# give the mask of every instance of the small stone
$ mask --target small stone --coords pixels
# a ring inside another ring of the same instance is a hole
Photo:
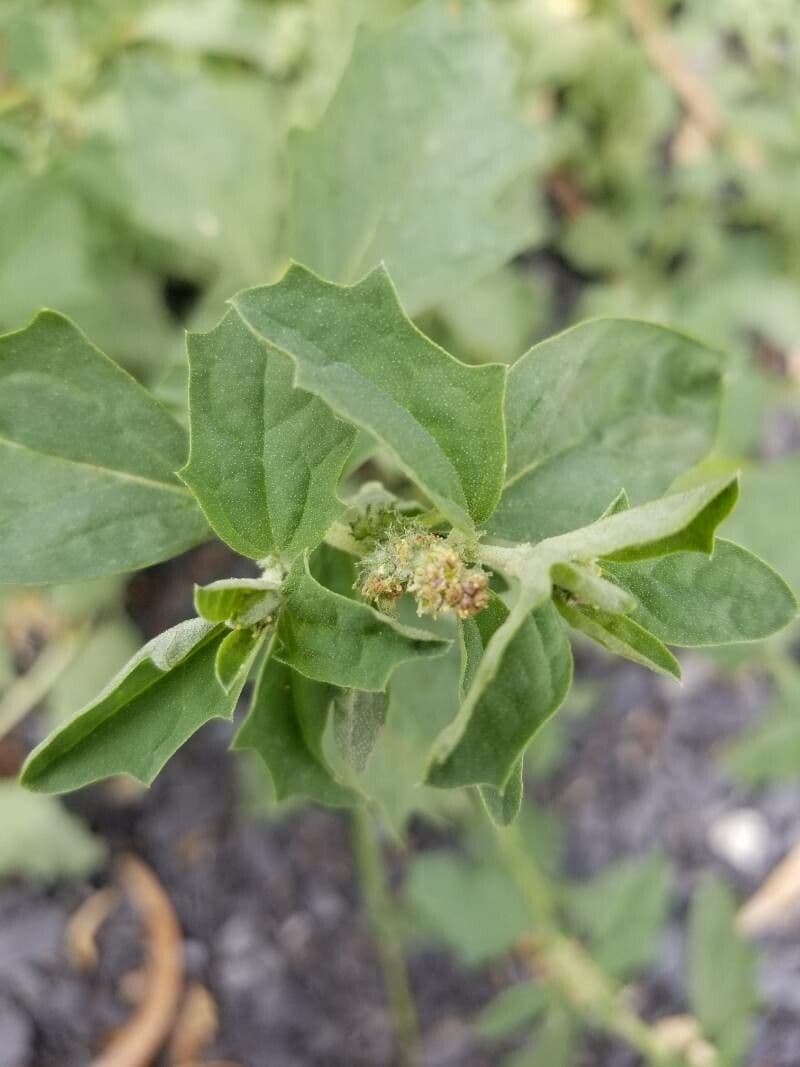
[[[709,828],[708,837],[709,844],[714,853],[739,871],[749,874],[757,874],[762,870],[767,859],[770,845],[770,830],[766,819],[755,809],[743,808],[731,811],[714,821]]]

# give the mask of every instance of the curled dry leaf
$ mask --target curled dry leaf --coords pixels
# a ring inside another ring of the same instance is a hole
[[[127,856],[120,866],[120,881],[142,921],[147,944],[147,986],[142,1001],[130,1019],[117,1033],[100,1056],[93,1061],[91,1067],[148,1067],[168,1036],[179,1004],[183,981],[182,937],[176,914],[163,888],[150,868],[133,856]]]
[[[785,923],[800,912],[800,841],[789,852],[773,869],[762,885],[740,910],[737,917],[737,926],[741,933],[747,936],[757,936]]]
[[[66,945],[68,957],[75,968],[81,971],[89,971],[95,968],[98,962],[97,936],[101,927],[118,903],[119,895],[115,889],[105,889],[94,893],[83,901],[71,917],[66,928]]]

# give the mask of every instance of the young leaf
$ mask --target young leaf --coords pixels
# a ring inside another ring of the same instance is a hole
[[[357,772],[362,772],[365,768],[380,731],[385,724],[388,708],[388,696],[382,692],[367,692],[351,689],[339,691],[333,700],[333,713],[334,733],[340,752],[348,764]]]
[[[194,593],[195,609],[200,616],[211,622],[237,622],[247,626],[261,621],[276,610],[279,602],[277,592],[281,582],[275,579],[263,578],[222,579],[205,586],[195,586]]]
[[[599,574],[594,572],[590,567],[565,562],[555,564],[551,571],[551,578],[555,585],[571,593],[576,597],[593,605],[610,614],[615,615],[629,613],[636,608],[636,599],[624,589],[606,580]]]
[[[266,631],[253,627],[239,627],[227,633],[218,645],[215,660],[215,676],[226,693],[234,687],[242,676],[246,677],[252,664],[266,637]]]
[[[231,717],[247,675],[244,670],[227,691],[220,685],[215,670],[216,655],[224,634],[220,627],[194,618],[171,629],[147,643],[94,701],[31,752],[22,772],[21,782],[38,792],[61,792],[75,789],[113,775],[128,774],[149,786],[169,758],[201,726],[213,717]]]
[[[617,614],[611,614],[589,605],[581,605],[558,596],[554,601],[560,614],[571,626],[596,642],[613,654],[619,655],[652,670],[681,679],[680,664],[664,644],[631,618]]]
[[[367,431],[391,453],[408,477],[420,487],[453,525],[469,531],[491,514],[501,490],[505,460],[503,409],[506,369],[500,365],[466,366],[424,337],[405,316],[386,272],[380,267],[351,288],[333,285],[295,264],[276,285],[244,290],[232,302],[251,330],[294,361],[294,385],[324,401],[339,417]]]
[[[633,593],[640,603],[632,617],[667,643],[681,646],[717,645],[762,639],[782,629],[797,615],[797,604],[794,594],[780,576],[756,556],[732,542],[718,539],[711,559],[694,553],[679,553],[662,559],[631,564],[610,564],[606,568],[616,581]]]
[[[322,804],[334,806],[349,806],[358,801],[357,794],[336,779],[324,756],[322,743],[334,690],[330,686],[305,678],[270,656],[262,668],[250,710],[235,739],[233,747],[238,750],[251,749],[258,753],[270,772],[278,801],[300,794]]]
[[[428,631],[404,626],[367,605],[337,594],[321,586],[310,574],[307,560],[296,560],[283,589],[283,604],[278,620],[275,656],[304,676],[344,688],[378,691],[385,690],[392,671],[403,662],[421,657],[438,656],[448,648],[449,642],[435,637]]]
[[[539,541],[589,523],[623,487],[636,504],[664,493],[677,476],[697,463],[713,444],[721,395],[722,355],[673,330],[632,320],[602,319],[583,323],[537,345],[517,361],[510,370],[506,412],[509,455],[506,488],[488,529],[492,535],[510,540]]]
[[[520,812],[522,804],[524,791],[524,760],[521,756],[514,766],[504,787],[499,789],[493,786],[483,785],[478,787],[479,794],[489,816],[497,826],[507,826],[515,821]]]
[[[429,783],[443,788],[472,784],[486,784],[504,790],[522,754],[538,728],[557,710],[569,689],[572,676],[572,660],[570,647],[553,605],[547,602],[525,616],[504,648],[500,663],[489,681],[474,695],[479,686],[486,653],[476,672],[468,694],[456,718],[439,738],[428,774]],[[511,619],[509,611],[498,597],[493,597],[489,608],[466,625],[477,628],[481,645],[485,648]],[[469,715],[461,722],[465,707],[469,707]]]
[[[185,432],[136,381],[95,348],[67,318],[45,310],[24,330],[0,337],[0,451],[4,469],[0,485],[0,582],[32,584],[74,581],[136,569],[180,553],[208,536],[207,526],[191,494],[173,474],[185,459]]]
[[[355,430],[335,417],[322,400],[293,386],[294,363],[271,345],[252,333],[233,310],[209,333],[189,334],[191,447],[189,461],[180,474],[198,498],[215,532],[239,553],[258,559],[274,553],[291,557],[320,543],[328,527],[345,509],[335,491],[355,438]]]
[[[523,981],[510,986],[503,990],[486,1005],[471,1026],[477,1035],[487,1040],[494,1040],[505,1037],[524,1026],[530,1024],[546,1007],[549,999],[548,992],[544,986],[530,981]]]
[[[540,225],[534,209],[531,174],[538,153],[533,133],[514,112],[513,62],[492,14],[482,3],[419,5],[385,32],[362,32],[335,96],[317,129],[294,137],[291,255],[336,282],[352,283],[380,262],[385,262],[411,315],[487,276],[531,243]]]
[[[755,978],[755,958],[752,948],[743,941],[735,926],[735,903],[729,888],[708,875],[695,892],[689,918],[688,963],[688,987],[691,1007],[705,1034],[719,1049],[726,1063],[738,1064],[746,1052],[757,1001]]]

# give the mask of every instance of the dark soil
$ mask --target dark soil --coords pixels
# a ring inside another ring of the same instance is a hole
[[[220,1032],[205,1058],[251,1067],[391,1067],[394,1060],[375,950],[365,925],[353,876],[347,819],[338,814],[307,807],[270,821],[245,816],[236,761],[225,751],[231,729],[223,724],[206,727],[172,760],[150,791],[128,795],[105,786],[87,790],[69,802],[108,843],[112,864],[92,885],[44,890],[18,883],[0,885],[0,1067],[85,1067],[131,1011],[122,980],[142,962],[141,933],[134,912],[123,906],[102,927],[99,968],[85,976],[69,965],[64,946],[65,923],[78,904],[97,887],[113,882],[113,856],[132,851],[155,870],[180,916],[188,974],[210,988],[219,1010]],[[797,838],[800,787],[745,791],[725,779],[713,757],[720,744],[759,717],[767,696],[764,684],[749,676],[732,683],[701,658],[687,657],[682,689],[629,666],[591,660],[584,666],[600,693],[594,710],[571,723],[568,749],[558,768],[538,787],[537,801],[562,818],[567,828],[566,870],[574,877],[591,875],[616,859],[661,846],[673,862],[676,880],[675,908],[657,965],[638,988],[638,1004],[652,1017],[686,1010],[683,970],[686,900],[700,873],[715,868],[743,895],[752,891]],[[424,1067],[490,1067],[498,1062],[498,1050],[475,1042],[467,1022],[511,978],[511,967],[468,970],[444,951],[427,948],[411,953],[411,972],[424,1035]],[[800,926],[762,947],[761,986],[765,1002],[751,1064],[755,1067],[796,1067],[800,1062]],[[191,582],[231,572],[231,557],[221,546],[211,545],[136,577],[129,590],[130,610],[147,637],[189,614]],[[762,851],[745,869],[726,862],[709,845],[709,829],[726,814],[743,807],[757,812],[764,830]],[[598,1037],[589,1039],[575,1067],[633,1067],[637,1059],[625,1049]],[[441,833],[419,822],[411,836],[415,846],[436,847]]]

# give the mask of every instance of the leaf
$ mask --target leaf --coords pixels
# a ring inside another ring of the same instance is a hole
[[[373,691],[385,690],[392,671],[404,661],[441,655],[450,644],[423,630],[404,626],[370,607],[324,588],[310,574],[307,560],[297,560],[283,587],[283,605],[278,619],[276,657],[306,677],[341,687]]]
[[[704,1032],[718,1047],[723,1058],[729,1063],[740,1063],[747,1049],[757,1003],[754,950],[742,940],[735,927],[736,908],[732,894],[726,886],[711,876],[706,876],[695,892],[689,917],[687,960],[690,1005]]]
[[[342,287],[324,281],[302,267],[294,264],[277,284],[243,291],[232,302],[250,329],[294,361],[294,385],[324,401],[338,416],[368,432],[393,456],[407,476],[418,485],[452,524],[468,531],[492,513],[501,489],[505,459],[503,412],[506,369],[498,364],[469,368],[426,339],[406,318],[385,269],[378,268],[354,286]]]
[[[227,633],[217,647],[215,659],[215,675],[218,682],[226,693],[231,691],[243,676],[246,678],[258,652],[263,645],[267,632],[254,627],[239,627]]]
[[[489,816],[496,825],[501,827],[509,825],[515,821],[520,812],[522,804],[524,791],[524,761],[521,756],[514,766],[505,785],[501,790],[492,786],[484,785],[478,787],[480,797]]]
[[[602,319],[583,323],[532,348],[510,368],[506,410],[508,447],[507,481],[501,501],[488,526],[491,535],[510,540],[538,541],[589,523],[623,487],[636,504],[664,493],[677,476],[701,460],[713,443],[721,395],[722,358],[717,352],[673,330],[625,319]]]
[[[624,980],[651,963],[656,954],[658,943],[668,912],[670,888],[670,870],[665,858],[657,851],[648,855],[616,863],[586,882],[569,887],[566,894],[566,908],[572,920],[581,932],[589,936],[592,955],[604,970],[617,979]]]
[[[487,1041],[505,1037],[524,1026],[530,1024],[546,1007],[548,1000],[548,993],[542,986],[528,981],[522,981],[503,989],[482,1010],[472,1025],[476,1034]]]
[[[262,669],[250,710],[235,739],[233,746],[236,750],[252,749],[260,756],[270,773],[278,801],[294,795],[302,795],[316,802],[332,806],[350,806],[358,801],[357,794],[337,780],[324,757],[322,742],[333,692],[331,687],[305,678],[269,655]]]
[[[13,782],[0,780],[0,822],[3,828],[0,834],[0,877],[21,876],[36,882],[49,883],[65,879],[81,881],[96,871],[105,860],[105,849],[101,841],[93,836],[76,816],[72,815],[55,798],[35,795]]]
[[[381,692],[367,692],[351,689],[338,692],[334,699],[333,708],[334,735],[343,758],[356,772],[361,773],[365,768],[380,731],[385,724],[388,708],[388,696]]]
[[[42,312],[26,329],[0,337],[0,449],[4,469],[0,485],[0,582],[23,584],[74,581],[133,570],[180,553],[208,536],[206,524],[192,496],[173,475],[185,456],[185,433],[145,390],[90,343],[70,321],[53,312]]]
[[[475,964],[498,956],[509,949],[528,928],[528,917],[516,890],[503,872],[490,865],[471,866],[449,854],[438,852],[419,855],[413,861],[407,883],[410,900],[432,933],[445,941],[467,964]]]
[[[219,683],[215,671],[215,660],[223,635],[221,628],[203,620],[193,619],[180,624],[148,642],[92,703],[38,746],[27,759],[21,778],[23,784],[38,792],[66,792],[117,774],[128,774],[149,786],[170,757],[207,721],[216,717],[231,718],[246,677],[244,671],[227,693]]]
[[[223,579],[204,586],[194,586],[194,605],[198,615],[211,622],[230,622],[250,625],[263,620],[276,610],[279,603],[278,590],[280,586],[280,578],[264,577],[260,578],[240,578]]]
[[[270,344],[254,335],[234,312],[229,312],[212,332],[189,335],[191,444],[189,460],[181,475],[197,497],[216,533],[237,551],[256,560],[274,553],[291,558],[319,544],[330,524],[345,510],[335,491],[355,438],[355,430],[338,420],[320,399],[293,386],[294,363]]]
[[[542,1022],[537,1028],[533,1042],[512,1055],[504,1061],[503,1067],[538,1067],[545,1064],[549,1067],[573,1067],[580,1035],[580,1028],[576,1019],[563,1004],[554,1003],[549,1009]]]
[[[800,595],[800,553],[796,550],[800,532],[800,456],[789,456],[743,471],[743,501],[726,527],[726,534],[733,540],[745,546],[766,561],[788,580],[796,594]]]
[[[800,697],[800,675],[792,674],[791,680],[757,723],[723,748],[722,765],[735,780],[751,785],[791,780],[800,773],[800,717],[796,714]]]
[[[337,283],[351,283],[381,262],[385,262],[410,313],[415,314],[494,271],[535,240],[540,226],[532,197],[532,174],[538,153],[532,130],[515,114],[513,63],[491,13],[482,3],[420,5],[385,32],[362,31],[336,94],[316,130],[296,135],[292,143],[293,171],[291,254]]]
[[[632,618],[664,641],[677,646],[719,645],[736,642],[760,640],[782,629],[797,615],[797,602],[790,588],[777,573],[752,553],[729,541],[717,539],[711,558],[695,553],[677,553],[661,559],[630,564],[609,564],[605,568],[614,579],[635,596],[639,604]]]
[[[571,593],[581,601],[585,601],[609,614],[616,615],[630,613],[636,606],[636,599],[625,590],[603,578],[599,573],[595,573],[591,567],[564,562],[555,564],[551,571],[551,578],[555,585]]]
[[[681,674],[680,665],[668,648],[657,638],[632,619],[622,615],[613,615],[589,605],[580,605],[558,596],[555,601],[556,607],[564,619],[577,630],[598,643],[608,651],[662,674],[668,674],[680,680]]]
[[[501,662],[493,677],[475,699],[462,732],[453,743],[450,738],[453,723],[441,734],[427,777],[428,783],[440,787],[453,787],[471,784],[488,784],[502,791],[535,732],[557,710],[567,693],[572,680],[572,660],[570,648],[552,603],[546,603],[526,615],[503,650]],[[511,617],[508,610],[499,598],[493,597],[488,608],[468,624],[477,628],[484,649]],[[482,661],[457,720],[481,681]]]
[[[428,780],[438,785],[441,769],[466,734],[478,706],[485,698],[490,709],[495,699],[491,691],[496,688],[501,701],[512,700],[519,716],[520,704],[509,695],[510,680],[518,676],[516,662],[524,640],[515,646],[518,633],[528,622],[532,612],[541,609],[546,623],[547,645],[542,647],[545,661],[552,654],[553,678],[546,666],[536,683],[546,708],[549,699],[556,701],[554,711],[569,688],[570,676],[565,667],[567,661],[555,635],[555,609],[548,602],[552,592],[552,570],[558,562],[589,562],[599,557],[637,560],[684,550],[712,552],[715,529],[735,504],[738,490],[736,478],[722,480],[603,517],[591,525],[532,545],[525,544],[507,548],[482,544],[479,554],[483,563],[496,568],[517,583],[516,596],[506,617],[497,625],[497,616],[483,643],[485,649],[457,714],[438,738],[431,755]],[[502,788],[513,764],[511,759],[499,781],[480,776],[476,781]],[[487,737],[481,746],[490,762],[497,763],[490,752]],[[529,682],[520,678],[523,693],[530,694]],[[474,760],[471,773],[478,773],[478,760]]]

